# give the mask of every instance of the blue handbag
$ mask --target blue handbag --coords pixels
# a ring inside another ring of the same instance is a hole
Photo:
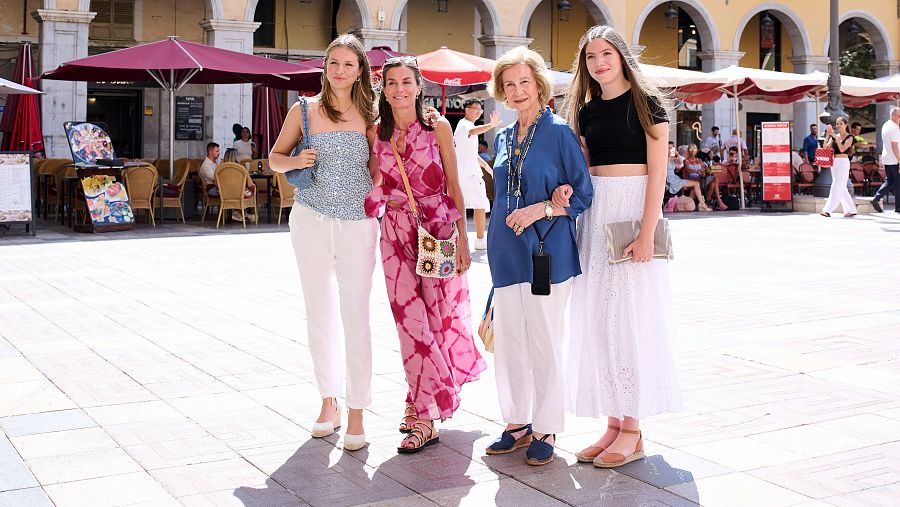
[[[310,188],[314,181],[314,175],[316,164],[306,169],[294,169],[285,173],[288,182],[298,190],[304,190]],[[297,143],[290,155],[292,157],[297,156],[302,150],[310,148],[308,132],[308,117],[306,96],[300,96],[302,116],[302,141]]]

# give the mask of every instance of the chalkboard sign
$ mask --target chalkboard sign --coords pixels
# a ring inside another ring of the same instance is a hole
[[[32,185],[33,176],[31,154],[27,152],[0,152],[0,227],[0,233],[8,229],[8,224],[22,222],[26,223],[26,231],[31,230],[31,234],[35,235],[33,205],[34,199]]]
[[[204,140],[204,98],[200,96],[177,96],[175,104],[175,140]]]

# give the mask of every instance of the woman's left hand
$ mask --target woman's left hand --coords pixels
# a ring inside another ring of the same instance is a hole
[[[627,246],[624,250],[623,255],[626,257],[631,256],[633,262],[647,262],[651,260],[653,252],[654,241],[652,234],[645,238],[645,235],[639,234],[636,240]]]
[[[431,106],[426,106],[423,111],[423,116],[426,122],[429,126],[433,128],[440,116],[440,112],[435,108]]]
[[[460,276],[470,268],[472,259],[467,240],[462,233],[460,234],[455,255],[457,267],[457,272]]]
[[[524,208],[520,208],[513,211],[506,219],[506,224],[514,231],[517,236],[522,234],[528,227],[543,216],[543,203],[530,205]],[[535,208],[540,205],[540,209]]]

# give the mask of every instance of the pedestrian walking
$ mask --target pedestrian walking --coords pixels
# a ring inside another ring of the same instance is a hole
[[[484,125],[476,126],[474,122],[481,118],[483,111],[483,104],[481,100],[474,98],[469,98],[463,103],[465,117],[458,122],[454,134],[454,139],[460,184],[466,209],[472,209],[476,232],[475,250],[486,250],[485,228],[486,222],[486,210],[490,208],[490,203],[487,197],[485,185],[482,173],[482,168],[490,174],[493,170],[478,154],[478,136],[500,125],[499,113],[495,111],[491,114],[491,121]]]
[[[841,205],[845,217],[854,217],[858,213],[852,197],[849,192],[847,185],[850,171],[850,163],[849,156],[855,152],[853,148],[855,141],[853,137],[849,132],[846,117],[840,116],[836,119],[837,133],[830,124],[826,128],[824,148],[833,148],[834,154],[831,170],[832,181],[828,197],[819,215],[827,217]]]
[[[880,201],[887,198],[889,192],[894,191],[895,212],[900,213],[900,201],[898,197],[900,193],[900,174],[897,173],[900,166],[900,107],[892,107],[890,119],[884,123],[881,129],[882,141],[883,146],[881,160],[885,170],[886,177],[874,195],[872,202],[873,208],[879,213],[884,211]]]
[[[567,375],[567,408],[580,417],[607,417],[607,428],[598,441],[576,454],[578,460],[604,468],[620,466],[644,457],[640,419],[680,408],[679,384],[673,349],[673,314],[666,260],[651,260],[666,178],[671,102],[644,78],[636,59],[620,33],[608,26],[594,26],[582,37],[573,71],[575,76],[566,95],[565,110],[589,156],[595,204],[584,213],[577,234],[578,251],[586,273],[574,281],[570,318],[570,338]],[[623,251],[632,261],[610,264],[604,225],[627,221],[641,221],[638,237]]]
[[[322,403],[320,413],[313,426],[312,436],[319,438],[330,435],[341,426],[341,412],[336,399],[341,395],[344,376],[341,365],[342,359],[346,361],[346,404],[349,412],[343,447],[346,451],[364,447],[363,410],[371,404],[372,351],[369,305],[375,260],[378,222],[365,214],[364,199],[373,186],[373,177],[368,167],[374,117],[374,92],[371,86],[371,73],[364,47],[354,35],[344,34],[333,41],[326,50],[322,91],[306,103],[304,98],[291,108],[270,155],[270,166],[274,171],[309,170],[315,164],[315,177],[309,187],[297,189],[289,223],[305,303],[309,346]],[[291,157],[292,149],[304,135],[311,147]],[[345,342],[341,351],[339,321],[343,327]]]
[[[552,462],[556,437],[564,428],[563,340],[565,311],[574,277],[582,273],[575,242],[575,219],[591,204],[592,194],[584,156],[576,137],[563,119],[551,112],[547,106],[552,90],[551,78],[542,57],[524,46],[518,46],[497,60],[488,89],[494,98],[517,112],[517,121],[498,133],[495,140],[495,195],[488,234],[488,257],[494,288],[494,328],[495,374],[501,411],[506,428],[486,449],[487,454],[503,454],[527,446],[526,462],[532,466]],[[567,186],[568,207],[551,204],[551,194],[561,185]]]
[[[381,251],[386,287],[396,325],[407,384],[406,409],[400,431],[408,434],[398,448],[398,453],[414,453],[438,442],[439,434],[433,422],[451,417],[459,407],[461,386],[477,379],[487,365],[473,343],[468,285],[465,274],[471,263],[462,193],[460,189],[451,126],[445,118],[439,117],[431,124],[424,119],[422,94],[423,78],[413,57],[388,58],[382,69],[384,84],[378,106],[380,121],[373,145],[372,166],[380,171],[382,183],[371,191],[366,200],[366,212],[373,217],[383,213]],[[438,253],[448,259],[437,266],[426,256],[419,265],[419,250]],[[420,239],[420,226],[429,234]]]

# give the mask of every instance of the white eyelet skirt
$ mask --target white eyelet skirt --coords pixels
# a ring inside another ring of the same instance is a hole
[[[583,274],[575,279],[571,295],[570,336],[567,355],[567,409],[579,416],[594,417],[611,416],[620,418],[624,416],[639,418],[680,409],[681,401],[674,349],[673,317],[667,260],[653,260],[647,263],[625,262],[613,265],[609,264],[602,224],[642,219],[647,183],[647,176],[621,177],[592,177],[594,193],[592,206],[583,213],[577,228],[577,245]]]

